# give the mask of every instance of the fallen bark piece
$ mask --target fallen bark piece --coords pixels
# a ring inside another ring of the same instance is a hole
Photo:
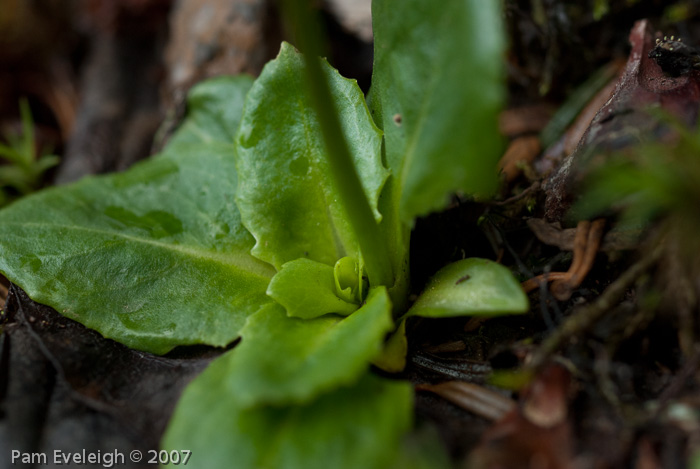
[[[650,108],[657,107],[688,125],[692,125],[696,122],[700,105],[700,72],[696,71],[675,78],[667,76],[655,61],[647,56],[654,46],[655,41],[648,21],[642,20],[636,23],[630,34],[632,48],[625,71],[610,99],[598,112],[573,153],[564,159],[561,165],[547,181],[544,187],[546,193],[545,216],[550,221],[561,220],[569,210],[579,193],[581,182],[594,166],[602,162],[607,153],[623,150],[644,140],[672,139],[674,135],[670,128],[648,112]]]
[[[167,81],[167,96],[184,96],[184,92],[188,87],[204,78],[221,75],[235,75],[243,73],[258,75],[264,65],[276,51],[279,44],[279,36],[272,24],[272,6],[269,0],[189,0],[176,3],[170,22],[171,30],[166,53]]]
[[[13,449],[28,453],[43,453],[53,455],[55,450],[72,453],[85,451],[89,453],[118,451],[127,455],[133,450],[140,450],[144,457],[141,463],[129,467],[149,467],[146,456],[149,450],[158,450],[160,438],[182,389],[209,363],[216,352],[212,350],[192,358],[166,358],[132,350],[111,340],[105,339],[96,332],[60,315],[52,309],[34,302],[19,288],[11,287],[7,307],[7,321],[0,336],[0,448]]]
[[[343,28],[352,33],[365,42],[371,43],[373,39],[371,8],[371,0],[324,0],[327,7],[336,18]]]
[[[81,85],[77,91],[80,100],[70,138],[55,177],[56,184],[64,184],[76,181],[87,175],[123,170],[150,154],[152,138],[161,120],[158,87],[159,60],[161,56],[168,9],[166,5],[158,6],[154,1],[154,10],[147,15],[141,15],[136,7],[134,11],[126,2],[102,2],[103,9],[98,9],[90,15],[90,47],[81,78]]]

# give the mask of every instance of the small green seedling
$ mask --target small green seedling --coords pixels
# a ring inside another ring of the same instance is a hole
[[[5,205],[18,195],[26,195],[39,189],[41,185],[43,173],[58,164],[60,158],[55,155],[38,153],[34,136],[34,125],[29,105],[26,99],[21,99],[20,104],[20,110],[22,125],[22,132],[20,136],[8,133],[4,136],[8,144],[0,144],[0,158],[5,159],[5,164],[0,165],[0,206]]]

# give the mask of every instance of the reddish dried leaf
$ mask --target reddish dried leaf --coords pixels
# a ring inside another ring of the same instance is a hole
[[[623,69],[624,63],[613,62],[610,66],[616,70],[616,79],[611,80],[607,85],[600,90],[579,114],[564,136],[564,149],[565,155],[571,154],[581,140],[597,113],[606,103],[616,89],[619,72]]]
[[[485,432],[478,447],[471,453],[468,468],[551,468],[563,469],[572,467],[573,446],[571,424],[567,417],[568,398],[571,381],[570,373],[561,365],[551,364],[538,374],[528,388],[522,392],[522,407],[514,409]]]
[[[637,459],[635,465],[635,469],[660,469],[663,467],[651,441],[648,437],[642,437],[637,446]]]
[[[523,393],[522,398],[523,402],[522,413],[525,418],[537,426],[544,428],[552,428],[565,423],[568,413],[568,401],[571,384],[571,376],[568,370],[559,364],[553,364],[548,366],[539,373],[528,388]]]

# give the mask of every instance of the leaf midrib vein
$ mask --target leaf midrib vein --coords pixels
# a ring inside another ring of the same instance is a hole
[[[30,227],[34,226],[44,228],[48,226],[52,228],[76,231],[82,231],[97,234],[104,236],[122,238],[132,242],[150,245],[164,250],[176,252],[188,256],[214,261],[224,265],[234,267],[245,271],[260,277],[271,278],[275,273],[274,268],[246,253],[237,254],[231,253],[220,253],[199,248],[178,244],[171,244],[118,232],[101,229],[85,227],[76,225],[66,225],[51,223],[27,222],[11,222],[3,224],[8,226],[12,225],[22,227]]]

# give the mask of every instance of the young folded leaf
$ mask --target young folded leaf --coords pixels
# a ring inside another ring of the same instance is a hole
[[[353,302],[339,297],[334,276],[334,268],[322,263],[306,259],[298,259],[284,264],[281,269],[272,279],[267,290],[267,294],[285,307],[289,316],[306,319],[310,319],[330,313],[345,315],[350,314],[359,308],[359,302]]]
[[[182,122],[168,144],[168,148],[181,143],[196,143],[205,145],[214,142],[234,143],[241,119],[246,96],[253,82],[252,78],[245,76],[240,76],[236,78],[226,77],[213,78],[198,84],[189,91],[187,97],[188,111],[186,119]],[[234,82],[239,82],[239,86],[233,86]]]
[[[338,260],[334,267],[334,278],[337,295],[349,302],[360,304],[364,300],[363,293],[365,290],[365,281],[362,268],[359,262],[350,257],[345,257]]]

